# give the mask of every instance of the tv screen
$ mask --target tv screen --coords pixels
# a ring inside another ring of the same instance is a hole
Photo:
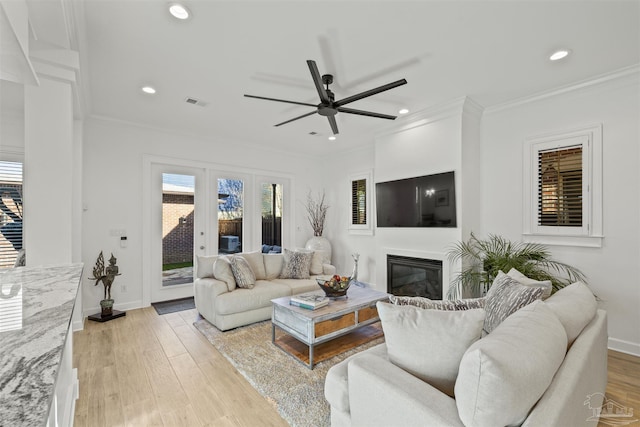
[[[377,227],[456,227],[456,208],[454,171],[418,177],[392,181],[376,183],[376,201]]]

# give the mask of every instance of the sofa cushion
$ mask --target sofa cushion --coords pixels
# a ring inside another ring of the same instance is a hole
[[[284,259],[282,254],[273,254],[263,254],[263,260],[265,267],[266,280],[271,280],[275,279],[279,277],[281,273]]]
[[[236,287],[236,283],[231,268],[229,257],[225,256],[219,256],[214,263],[213,269],[214,277],[219,280],[225,282],[229,291],[233,291]]]
[[[389,359],[392,363],[452,397],[460,361],[467,348],[481,337],[482,329],[485,313],[483,309],[476,309],[460,311],[427,310],[411,306],[398,306],[382,302],[376,304],[381,321],[387,347]]]
[[[519,282],[500,271],[494,281],[486,296],[485,310],[486,314],[483,330],[485,334],[491,333],[500,323],[514,312],[536,300],[541,298],[543,291],[542,287],[533,287],[522,285]]]
[[[218,315],[227,315],[245,312],[272,306],[271,300],[290,295],[290,289],[285,285],[275,283],[258,279],[252,289],[238,288],[234,291],[219,295],[214,302],[215,310]]]
[[[258,251],[254,252],[250,252],[237,254],[246,260],[251,268],[256,280],[266,280],[266,272],[262,253]]]
[[[256,281],[256,278],[249,264],[242,256],[235,255],[230,258],[231,267],[236,284],[240,288],[252,289]]]
[[[511,268],[508,272],[507,275],[516,280],[520,283],[526,286],[542,287],[544,290],[542,295],[542,299],[546,299],[551,295],[552,291],[552,283],[550,280],[540,281],[535,280],[528,277],[523,274],[515,268]]]
[[[325,257],[327,256],[327,252],[322,250],[314,250],[312,256],[309,271],[310,275],[318,275],[323,274],[323,265]]]
[[[481,427],[515,425],[520,425],[550,384],[565,355],[567,338],[561,323],[550,308],[543,301],[535,301],[508,317],[487,336],[472,344],[462,358],[455,386],[456,403],[460,418],[465,425]]]
[[[196,278],[211,278],[215,277],[213,269],[214,264],[218,256],[197,256],[196,259],[197,264],[196,267]]]
[[[309,271],[311,260],[313,254],[308,251],[292,251],[288,249],[284,249],[284,264],[279,278],[308,279],[310,276]]]
[[[576,282],[560,290],[546,300],[546,304],[555,314],[559,319],[565,329],[568,339],[568,345],[570,346],[588,323],[592,320],[596,313],[597,309],[597,303],[593,294],[587,286],[581,282]]]
[[[320,288],[314,278],[308,279],[279,279],[281,278],[272,280],[273,283],[283,284],[290,288],[291,292],[291,295],[307,292],[316,291],[320,291]]]
[[[396,305],[409,305],[425,309],[446,310],[451,311],[475,309],[485,307],[485,298],[477,298],[457,300],[432,300],[428,298],[420,297],[399,296],[391,295],[389,298],[390,302]]]

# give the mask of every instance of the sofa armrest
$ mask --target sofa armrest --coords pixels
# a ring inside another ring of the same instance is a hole
[[[325,275],[329,275],[334,276],[332,275],[336,274],[336,267],[330,264],[324,264],[322,265],[323,269],[323,274]]]
[[[459,417],[455,400],[388,361],[374,355],[367,354],[352,360],[348,366],[348,380],[350,413],[353,426],[454,426],[465,427]]]

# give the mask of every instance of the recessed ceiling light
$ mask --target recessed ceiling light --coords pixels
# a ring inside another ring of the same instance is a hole
[[[409,110],[405,108],[401,109],[397,112],[402,115],[402,114],[406,114],[409,113]]]
[[[156,89],[150,86],[143,86],[141,90],[145,93],[150,94],[154,94],[156,93]]]
[[[571,52],[570,50],[566,49],[559,49],[554,52],[549,56],[549,60],[554,61],[556,61],[564,58],[568,56]]]
[[[174,3],[169,5],[169,11],[171,15],[178,19],[184,20],[188,18],[189,18],[190,14],[188,9],[184,6],[178,3]]]
[[[332,135],[333,136],[329,136],[328,139],[329,140],[333,141],[336,140],[336,136]]]

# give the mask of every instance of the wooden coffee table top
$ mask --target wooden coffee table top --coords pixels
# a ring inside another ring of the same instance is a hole
[[[327,306],[314,310],[307,309],[291,305],[289,296],[272,300],[272,303],[286,308],[301,315],[317,322],[327,318],[333,318],[343,314],[352,312],[362,307],[370,306],[372,302],[379,301],[387,301],[389,294],[368,288],[363,288],[356,286],[352,286],[347,292],[347,298],[343,297],[330,300]],[[316,293],[320,295],[325,294],[320,288]]]

